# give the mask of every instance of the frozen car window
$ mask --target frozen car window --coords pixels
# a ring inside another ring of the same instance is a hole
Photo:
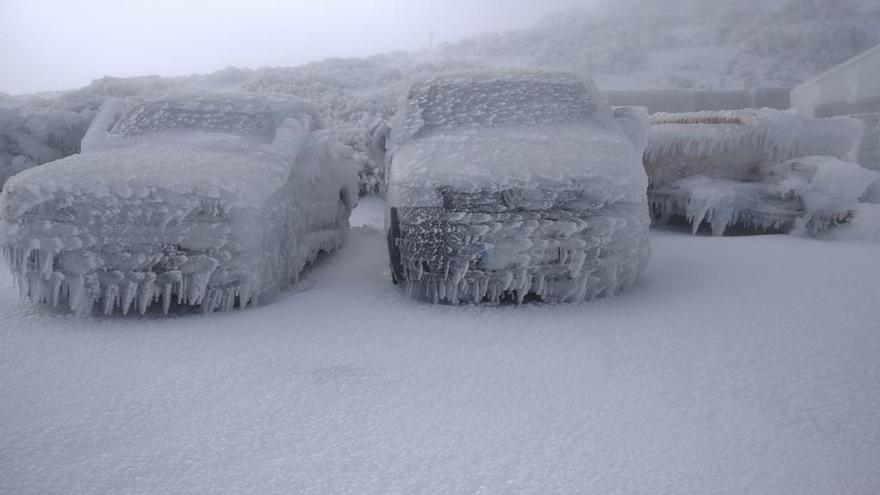
[[[417,132],[426,133],[436,129],[454,129],[472,127],[491,127],[524,126],[592,121],[591,115],[594,111],[594,105],[589,90],[584,84],[568,82],[540,82],[524,80],[496,80],[455,84],[431,85],[415,95],[421,112],[421,125]]]
[[[269,108],[252,108],[257,105],[246,105],[239,102],[218,100],[186,100],[176,101],[162,100],[138,105],[123,116],[111,129],[110,133],[129,137],[169,131],[199,131],[215,133],[226,133],[260,140],[268,143],[273,139],[277,125],[274,117]]]

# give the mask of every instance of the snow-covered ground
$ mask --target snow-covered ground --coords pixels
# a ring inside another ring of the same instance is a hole
[[[823,242],[787,236],[711,238],[670,231],[652,232],[654,257],[638,288],[623,296],[588,304],[505,306],[437,306],[411,301],[391,286],[386,266],[381,201],[367,197],[357,210],[347,247],[310,270],[298,290],[263,308],[220,315],[97,319],[69,317],[20,302],[4,266],[0,276],[0,494],[144,493],[669,493],[876,494],[880,489],[880,304],[880,267],[876,245]]]

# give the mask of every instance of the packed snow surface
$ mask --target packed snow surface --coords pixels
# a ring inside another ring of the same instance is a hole
[[[201,316],[88,319],[70,317],[21,302],[5,269],[0,275],[0,492],[20,495],[86,493],[565,493],[644,494],[671,493],[876,494],[879,488],[880,428],[880,306],[876,305],[880,276],[876,246],[815,241],[789,236],[714,238],[659,231],[652,233],[653,260],[633,293],[587,304],[504,306],[437,306],[411,301],[390,283],[382,231],[383,203],[370,198],[355,211],[353,232],[345,248],[307,273],[299,292],[287,294],[275,304],[247,311]]]

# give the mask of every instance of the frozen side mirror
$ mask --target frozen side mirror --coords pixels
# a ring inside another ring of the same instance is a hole
[[[123,137],[111,134],[110,130],[122,115],[125,109],[125,104],[121,98],[112,97],[104,100],[81,142],[81,152],[92,151],[116,147],[123,141]]]
[[[313,132],[311,122],[296,118],[288,117],[283,120],[276,130],[274,138],[270,146],[288,156],[297,156],[302,149]]]

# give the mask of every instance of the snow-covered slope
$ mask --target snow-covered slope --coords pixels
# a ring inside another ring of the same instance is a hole
[[[789,236],[713,238],[658,231],[653,232],[654,259],[634,293],[592,304],[509,307],[446,307],[412,302],[392,286],[387,272],[382,203],[370,197],[354,212],[355,231],[342,251],[307,274],[300,291],[264,308],[214,317],[75,319],[20,302],[5,268],[0,275],[0,494],[234,493],[285,494],[461,493],[742,494],[820,494],[875,495],[880,484],[879,457],[880,306],[876,305],[880,272],[875,246],[812,241]]]
[[[79,140],[103,97],[160,94],[173,88],[259,91],[292,94],[313,102],[321,109],[324,120],[345,144],[352,146],[361,173],[361,193],[377,192],[382,186],[382,157],[374,151],[379,137],[407,78],[446,69],[480,66],[512,66],[576,71],[593,77],[602,90],[691,88],[718,89],[745,89],[759,87],[790,87],[880,42],[880,7],[872,0],[797,0],[732,2],[721,0],[640,0],[608,1],[599,9],[567,12],[541,20],[533,29],[487,34],[417,53],[395,53],[360,59],[332,59],[292,68],[267,68],[254,71],[232,68],[205,75],[172,78],[144,77],[123,79],[104,78],[83,89],[66,93],[24,98],[0,96],[0,184],[14,172],[77,152]]]
[[[443,47],[438,51],[445,57],[478,61],[482,63],[533,67],[562,68],[592,75],[602,89],[653,89],[676,88],[737,89],[755,87],[791,87],[867,49],[880,42],[880,10],[875,2],[852,0],[748,0],[733,2],[722,0],[620,0],[607,3],[599,10],[565,12],[545,19],[531,30],[487,34]]]

